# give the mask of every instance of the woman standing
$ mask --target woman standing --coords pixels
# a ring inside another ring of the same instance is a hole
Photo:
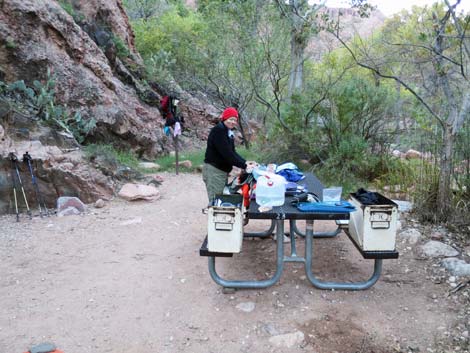
[[[213,199],[216,194],[222,194],[228,179],[228,175],[233,166],[243,169],[256,164],[255,162],[247,161],[237,153],[235,149],[233,129],[237,126],[239,117],[237,109],[228,106],[223,112],[220,118],[221,120],[216,126],[211,129],[207,142],[207,150],[206,148],[203,170],[203,180],[206,186],[209,202]]]

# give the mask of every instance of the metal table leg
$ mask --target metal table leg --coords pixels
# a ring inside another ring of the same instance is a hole
[[[218,284],[226,288],[236,288],[255,289],[266,288],[275,284],[280,278],[283,270],[284,258],[283,236],[284,232],[284,220],[277,220],[272,223],[276,225],[277,251],[276,271],[273,277],[265,280],[228,280],[224,279],[217,274],[215,267],[215,257],[209,257],[208,262],[209,272],[213,280]]]
[[[336,230],[329,232],[314,232],[313,235],[314,238],[331,238],[337,236],[341,231],[340,227],[338,226]],[[298,228],[295,221],[294,221],[291,227],[293,227],[295,233],[300,236],[305,238],[306,234],[301,232]]]
[[[374,271],[371,277],[367,281],[359,282],[344,283],[336,282],[327,282],[321,281],[316,278],[312,272],[313,244],[313,239],[314,235],[313,230],[313,220],[307,220],[306,234],[305,255],[305,269],[307,277],[312,284],[317,288],[322,289],[330,289],[353,290],[363,290],[369,288],[376,283],[380,276],[382,267],[382,259],[375,259],[374,266]]]
[[[259,237],[264,238],[262,237],[267,237],[271,236],[274,230],[275,226],[275,220],[271,220],[271,224],[269,229],[263,232],[244,232],[243,236],[246,237]]]

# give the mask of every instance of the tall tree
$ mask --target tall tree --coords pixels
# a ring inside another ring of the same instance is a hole
[[[439,182],[434,207],[440,211],[437,218],[440,222],[450,219],[452,198],[451,181],[453,162],[452,158],[455,139],[465,119],[469,119],[470,109],[470,81],[469,72],[470,62],[469,37],[466,33],[470,28],[470,16],[457,13],[456,9],[460,2],[459,0],[452,4],[447,0],[442,4],[435,4],[430,8],[419,9],[415,7],[412,13],[404,13],[388,23],[377,40],[370,45],[361,40],[347,44],[341,37],[339,25],[330,31],[347,49],[358,65],[373,71],[376,75],[397,81],[411,93],[440,127],[442,140],[440,151]]]
[[[288,0],[290,1],[275,0],[281,13],[287,20],[290,26],[290,69],[288,89],[288,95],[289,99],[295,93],[301,93],[303,88],[303,72],[305,57],[305,50],[313,34],[318,32],[317,25],[317,14],[319,10],[323,5],[312,4],[311,6],[307,0]]]

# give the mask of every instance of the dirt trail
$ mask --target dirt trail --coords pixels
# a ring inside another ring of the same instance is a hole
[[[207,258],[199,257],[198,250],[206,230],[206,216],[201,214],[206,195],[200,175],[185,174],[178,176],[163,174],[165,181],[161,187],[162,198],[154,203],[114,200],[102,209],[91,209],[89,215],[27,219],[15,224],[13,215],[0,218],[0,353],[19,353],[40,342],[53,342],[66,353],[229,352],[282,352],[349,353],[425,351],[443,338],[453,323],[456,315],[452,304],[446,298],[448,287],[432,283],[427,277],[424,261],[415,261],[410,250],[399,243],[400,259],[384,261],[383,272],[379,282],[369,290],[357,292],[317,290],[308,283],[301,264],[286,264],[280,283],[265,290],[242,290],[226,295],[210,278],[207,267]],[[363,259],[343,233],[337,239],[315,239],[316,253],[314,271],[322,279],[366,279],[372,273],[373,261]],[[224,277],[248,279],[264,277],[273,273],[275,244],[273,240],[248,240],[244,241],[244,251],[232,259],[217,259],[217,269]],[[284,334],[302,332],[304,339],[289,348],[290,342],[276,344],[274,337]],[[334,230],[334,222],[317,222],[316,230]],[[262,230],[266,228],[266,222],[250,222],[249,230]],[[299,241],[299,254],[303,252],[303,241]]]

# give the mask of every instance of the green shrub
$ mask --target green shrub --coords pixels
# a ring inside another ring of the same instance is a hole
[[[75,15],[75,11],[72,4],[67,1],[63,0],[60,0],[59,3],[62,8],[71,16],[74,17]]]
[[[6,47],[8,49],[13,49],[17,48],[17,43],[12,39],[10,38],[6,40],[5,48]]]
[[[88,159],[92,160],[98,160],[102,163],[109,166],[116,166],[116,167],[120,165],[132,168],[137,170],[139,161],[133,153],[129,151],[125,151],[114,148],[112,145],[106,144],[91,144],[84,147],[84,152]]]
[[[126,44],[124,42],[120,37],[114,35],[112,38],[112,40],[116,48],[116,53],[119,59],[124,59],[130,56],[130,51]]]

